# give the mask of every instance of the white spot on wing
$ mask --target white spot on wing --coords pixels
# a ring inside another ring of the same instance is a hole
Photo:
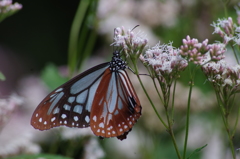
[[[104,128],[104,125],[102,121],[99,125],[99,127]]]
[[[63,119],[64,119],[68,116],[66,114],[62,114],[61,117]]]
[[[95,123],[97,119],[96,114],[93,118],[93,121],[95,121]]]
[[[86,115],[85,120],[88,124],[90,121],[90,120],[89,116],[87,116]]]
[[[52,117],[54,118],[51,118],[51,122],[55,121],[56,117]]]
[[[78,116],[74,116],[73,120],[74,119],[76,121],[80,120],[79,119]]]

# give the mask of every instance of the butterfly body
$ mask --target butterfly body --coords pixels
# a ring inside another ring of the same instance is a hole
[[[54,90],[46,97],[43,100],[35,110],[32,117],[31,122],[34,128],[41,130],[45,130],[62,125],[72,127],[84,128],[90,126],[94,134],[102,138],[116,137],[122,140],[126,138],[126,136],[141,115],[141,107],[140,102],[131,83],[126,71],[126,62],[121,59],[118,51],[115,51],[111,62],[104,63],[96,66],[78,75]]]

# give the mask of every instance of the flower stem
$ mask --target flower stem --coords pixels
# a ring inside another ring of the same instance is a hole
[[[178,159],[182,159],[181,155],[180,154],[176,141],[175,136],[173,132],[173,128],[172,125],[173,127],[172,118],[170,118],[168,108],[168,106],[164,106],[167,118],[168,126],[168,133],[170,134],[174,147],[178,157]]]
[[[157,116],[164,126],[165,128],[169,128],[168,127],[167,125],[161,117],[156,108],[152,101],[145,88],[139,75],[137,75],[137,77],[143,90],[149,101]]]
[[[218,104],[220,108],[221,114],[223,120],[224,126],[226,130],[228,137],[229,144],[230,146],[233,159],[237,159],[236,158],[233,142],[232,140],[233,138],[233,134],[235,133],[231,134],[229,127],[228,120],[228,116],[229,112],[225,110],[224,111],[224,107],[223,103],[227,103],[224,101],[222,101],[227,99],[223,98],[223,100],[220,96],[219,92],[216,88],[215,90],[215,93],[217,98]]]
[[[187,111],[186,122],[186,128],[185,137],[184,146],[183,155],[183,159],[187,158],[186,157],[187,144],[188,140],[189,126],[190,109],[191,99],[192,90],[193,86],[193,79],[194,78],[190,79],[190,85],[188,99]]]

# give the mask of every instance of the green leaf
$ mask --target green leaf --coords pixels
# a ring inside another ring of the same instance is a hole
[[[195,154],[200,152],[201,150],[207,146],[207,144],[203,146],[194,150],[189,156],[189,157],[186,158],[189,159],[190,159],[191,156],[195,155]]]
[[[21,155],[13,157],[5,158],[6,159],[41,159],[39,158],[44,159],[73,159],[73,158],[61,156],[59,155],[45,154],[33,154],[31,155]]]
[[[59,73],[59,71],[57,67],[53,64],[48,64],[44,69],[41,74],[41,77],[42,79],[49,88],[51,90],[55,89],[56,88],[67,81],[68,79],[69,78],[62,77]]]
[[[5,81],[6,79],[6,78],[2,72],[0,72],[0,80]]]

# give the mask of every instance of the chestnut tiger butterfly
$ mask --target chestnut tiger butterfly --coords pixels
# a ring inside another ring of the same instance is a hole
[[[38,106],[34,112],[31,119],[31,125],[35,128],[41,130],[46,130],[55,127],[61,126],[85,128],[90,126],[93,133],[101,138],[116,137],[121,140],[126,139],[127,135],[131,130],[133,126],[141,116],[141,107],[140,102],[126,71],[124,70],[127,68],[126,63],[120,56],[120,51],[114,51],[112,59],[110,62],[103,63],[89,69],[73,78],[57,88],[44,98],[42,102]]]

